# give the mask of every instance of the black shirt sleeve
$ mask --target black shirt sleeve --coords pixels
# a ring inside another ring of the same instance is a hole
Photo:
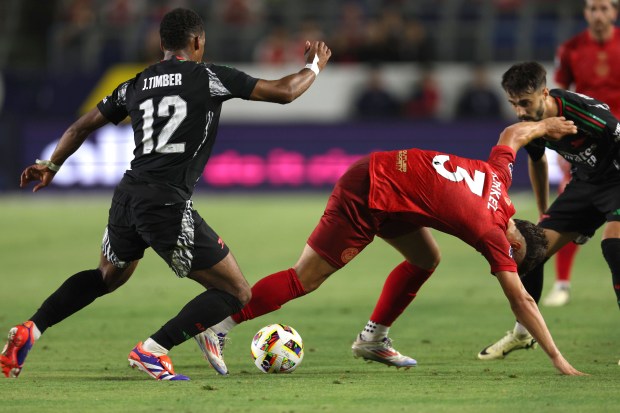
[[[211,96],[220,97],[222,101],[234,98],[239,98],[248,100],[255,86],[259,79],[250,76],[245,73],[234,68],[218,65],[211,64],[206,66],[209,73],[210,83],[209,87]]]
[[[127,97],[126,96],[127,89],[131,82],[131,80],[122,83],[108,96],[98,103],[97,107],[103,115],[105,117],[112,123],[117,124],[124,120],[128,115],[126,104]]]
[[[545,152],[545,147],[544,142],[542,138],[539,138],[534,140],[527,144],[524,148],[528,154],[532,161],[536,162],[540,160],[543,156]]]

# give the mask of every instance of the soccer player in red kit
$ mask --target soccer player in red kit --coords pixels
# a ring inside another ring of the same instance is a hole
[[[618,13],[618,0],[585,0],[584,15],[588,28],[560,45],[557,51],[556,60],[555,81],[561,89],[573,89],[577,92],[594,98],[607,104],[616,118],[620,119],[620,48],[620,28],[614,26]],[[556,282],[542,303],[549,306],[563,306],[570,300],[570,279],[572,265],[579,246],[574,243],[569,243],[556,253]],[[560,194],[570,178],[570,164],[558,156],[563,175],[563,180],[558,189]],[[537,203],[541,216],[546,209],[547,201],[545,196]]]
[[[412,149],[373,153],[354,163],[336,184],[323,215],[294,267],[270,275],[258,281],[252,288],[252,299],[241,311],[210,328],[222,338],[220,345],[224,344],[224,336],[234,325],[278,309],[286,302],[315,290],[333,273],[347,264],[378,236],[404,255],[405,260],[394,269],[385,283],[405,282],[408,293],[404,298],[399,287],[384,288],[375,311],[381,316],[376,321],[389,327],[412,300],[439,263],[439,250],[428,228],[433,228],[458,237],[473,247],[487,259],[514,312],[531,330],[558,370],[567,375],[582,375],[566,361],[557,348],[535,303],[523,287],[517,272],[525,273],[543,259],[546,249],[546,241],[541,229],[530,222],[510,219],[516,211],[506,192],[511,184],[516,151],[535,138],[546,136],[551,140],[577,132],[573,122],[560,118],[550,118],[540,122],[525,122],[510,126],[504,130],[486,162],[463,158],[435,151]],[[415,360],[402,355],[392,347],[387,334],[380,340],[369,340],[363,333],[354,341],[353,350],[355,356],[399,367],[409,367],[416,364]],[[224,363],[220,351],[212,352],[200,333],[196,338],[206,358],[221,371]]]

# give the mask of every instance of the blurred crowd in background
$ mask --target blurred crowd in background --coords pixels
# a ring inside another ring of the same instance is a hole
[[[152,61],[159,57],[158,25],[163,14],[173,8],[181,6],[195,9],[205,20],[207,31],[207,55],[214,61],[271,63],[277,64],[301,61],[300,52],[304,39],[323,39],[332,46],[334,62],[422,62],[448,61],[549,60],[557,43],[583,27],[582,1],[539,0],[201,0],[1,0],[0,5],[0,68],[37,66],[60,71],[98,70],[105,66],[122,61]]]
[[[77,116],[107,73],[118,64],[136,64],[127,78],[160,59],[159,26],[162,16],[175,7],[191,7],[204,18],[206,33],[206,61],[233,66],[259,77],[274,78],[303,65],[304,40],[324,40],[334,52],[328,67],[311,94],[275,116],[266,116],[255,106],[251,112],[233,103],[227,106],[223,122],[320,122],[415,121],[442,122],[472,120],[508,122],[514,119],[499,84],[501,73],[515,61],[538,60],[551,69],[557,45],[585,28],[583,0],[186,0],[0,0],[0,162],[0,190],[8,185],[26,160],[45,143],[39,142],[26,149],[26,135],[50,140],[51,121],[67,126]],[[113,85],[106,85],[106,94],[124,78]]]
[[[34,110],[58,112],[64,108],[40,90],[65,90],[68,103],[82,99],[66,85],[77,81],[95,83],[106,69],[117,63],[132,62],[150,63],[160,59],[158,27],[162,16],[173,7],[189,7],[201,14],[206,24],[206,59],[217,63],[280,65],[303,64],[303,43],[307,39],[324,39],[333,51],[332,64],[367,64],[371,69],[364,90],[351,103],[351,114],[358,117],[372,113],[374,118],[434,118],[443,92],[434,72],[438,65],[457,62],[472,64],[472,79],[463,79],[463,95],[450,113],[454,115],[492,117],[499,115],[495,88],[488,88],[484,65],[493,62],[508,62],[531,59],[550,62],[557,44],[584,27],[581,1],[531,0],[255,0],[0,0],[0,69],[13,84],[21,84],[25,100],[36,93],[35,105],[18,101],[12,105],[20,109],[27,105]],[[417,64],[424,74],[411,79],[412,89],[406,98],[393,96],[382,87],[381,68],[385,64]]]

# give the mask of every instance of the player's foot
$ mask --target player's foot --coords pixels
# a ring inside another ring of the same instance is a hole
[[[223,357],[223,352],[226,340],[226,336],[224,335],[217,334],[210,328],[200,333],[194,337],[204,357],[219,374],[224,375],[228,375],[228,370]]]
[[[379,362],[390,366],[394,366],[398,368],[404,367],[407,368],[413,367],[417,365],[417,361],[407,356],[404,356],[392,347],[392,340],[387,337],[380,341],[363,341],[360,334],[352,344],[352,351],[355,358],[362,358],[366,360]]]
[[[142,342],[139,342],[130,353],[128,357],[129,364],[133,368],[137,368],[157,380],[171,380],[175,381],[184,380],[190,380],[189,377],[179,374],[175,374],[171,360],[167,355],[157,356],[144,350],[142,346]]]
[[[566,305],[570,300],[570,287],[556,283],[548,294],[544,299],[542,303],[546,306],[551,307],[558,307]]]
[[[0,355],[0,364],[3,374],[8,378],[17,378],[21,371],[27,355],[34,343],[34,338],[33,331],[34,325],[31,320],[10,329],[7,342]]]
[[[522,349],[534,349],[537,347],[537,343],[533,337],[528,333],[524,335],[517,335],[512,331],[508,331],[505,336],[495,343],[485,348],[478,354],[478,358],[482,360],[502,359],[512,351]]]

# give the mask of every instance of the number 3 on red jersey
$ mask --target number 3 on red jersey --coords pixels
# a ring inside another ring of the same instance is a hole
[[[464,180],[471,192],[481,197],[482,196],[485,178],[485,173],[475,169],[474,178],[471,177],[468,171],[457,165],[455,172],[451,172],[446,169],[444,164],[450,159],[448,155],[436,155],[432,162],[433,166],[439,175],[453,182],[459,182]]]

